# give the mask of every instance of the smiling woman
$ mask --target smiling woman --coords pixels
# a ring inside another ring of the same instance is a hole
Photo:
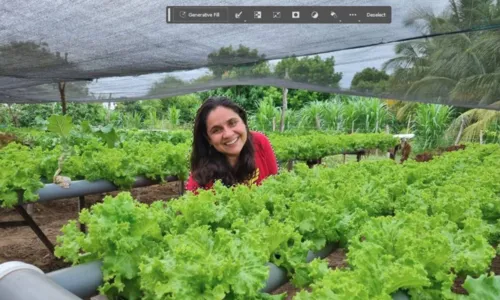
[[[193,136],[193,146],[191,156],[191,173],[186,186],[186,190],[195,191],[200,188],[210,189],[216,180],[221,180],[224,185],[229,186],[237,184],[260,184],[262,180],[271,175],[276,174],[278,170],[277,161],[268,138],[262,133],[250,131],[247,124],[247,116],[245,111],[229,99],[224,97],[214,97],[206,100],[199,109],[195,120]]]

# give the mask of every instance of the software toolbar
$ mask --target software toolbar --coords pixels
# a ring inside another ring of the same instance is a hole
[[[386,24],[391,23],[392,17],[392,10],[390,6],[167,6],[167,23],[229,23],[272,24],[301,24],[305,23],[312,24]]]

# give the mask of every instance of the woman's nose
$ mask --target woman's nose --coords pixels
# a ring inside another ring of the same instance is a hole
[[[230,136],[232,133],[230,128],[226,127],[223,128],[222,137],[224,138]]]

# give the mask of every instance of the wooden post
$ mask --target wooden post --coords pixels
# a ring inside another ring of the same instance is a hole
[[[8,109],[11,115],[11,117],[15,127],[19,127],[19,122],[17,116],[18,115],[15,115],[13,111],[11,105],[13,104],[7,104]]]
[[[388,134],[390,134],[390,127],[387,123],[386,126],[385,132]],[[387,158],[390,158],[391,156],[390,150],[392,149],[388,149],[387,154]]]
[[[456,139],[454,144],[456,145],[460,142],[461,136],[462,135],[465,123],[465,119],[463,116],[461,119],[461,123],[460,127],[459,132]]]
[[[65,82],[59,82],[58,84],[60,95],[61,102],[62,108],[62,114],[65,115],[66,115],[67,108],[66,107],[65,90]]]
[[[35,204],[27,204],[26,206],[26,210],[29,215],[33,215],[34,205]]]
[[[78,205],[78,213],[80,214],[82,210],[86,207],[85,198],[85,196],[79,196]],[[86,231],[86,226],[84,224],[80,223],[80,230],[85,233]]]
[[[181,180],[178,182],[180,183],[179,192],[179,197],[183,195],[184,195],[185,191],[185,182]]]
[[[484,140],[483,142],[483,130],[480,130],[480,144],[483,144]]]
[[[280,124],[280,132],[284,132],[285,126],[285,117],[287,109],[287,100],[288,90],[285,86],[285,88],[283,88],[282,107],[282,110]],[[288,69],[286,69],[285,72],[285,79],[289,79],[288,76]]]

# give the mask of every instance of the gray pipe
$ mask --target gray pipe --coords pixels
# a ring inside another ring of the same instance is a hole
[[[269,267],[269,276],[266,282],[266,286],[260,290],[262,291],[260,292],[269,293],[275,290],[279,287],[286,283],[288,279],[286,271],[272,263],[266,263]]]
[[[319,257],[320,258],[324,258],[326,257],[335,250],[338,246],[338,244],[336,243],[327,243],[325,247],[316,252],[310,251],[308,253],[306,258],[306,262],[308,263],[312,261],[314,259]]]
[[[102,283],[101,263],[96,261],[90,263],[71,267],[48,273],[47,277],[51,279],[62,287],[76,295],[83,298],[97,294],[97,289]],[[270,293],[287,282],[288,278],[286,271],[272,263],[267,263],[269,270],[269,276],[266,282],[266,286],[260,292]],[[320,250],[316,252],[309,251],[306,260],[308,263],[317,257],[324,258],[336,249],[337,244],[330,243]],[[409,296],[400,290],[392,295],[393,300],[409,300]]]
[[[279,287],[284,284],[288,281],[288,277],[286,271],[272,263],[267,263],[270,268],[269,277],[266,282],[266,286],[260,291],[262,292],[269,293],[275,290]],[[308,263],[314,259],[318,257],[323,258],[329,255],[338,245],[334,243],[330,243],[320,250],[316,252],[309,251],[306,258],[306,262]]]
[[[55,271],[47,274],[48,277],[65,289],[81,298],[88,298],[97,294],[97,288],[103,284],[103,275],[101,271],[102,262],[97,261],[79,265]]]
[[[410,300],[410,299],[409,295],[404,292],[400,290],[391,295],[393,300]]]
[[[66,300],[82,300],[76,296],[57,284],[47,276],[39,269],[33,266],[20,262],[14,261],[0,264],[0,300],[45,300],[49,299]]]
[[[72,181],[69,188],[63,188],[56,184],[45,184],[44,187],[38,190],[39,200],[36,202],[42,202],[89,195],[117,191],[118,187],[111,182],[106,180],[89,181],[85,180],[80,180],[76,181]],[[133,184],[133,188],[149,186],[160,183],[160,180],[152,180],[142,176],[138,176]],[[165,179],[167,182],[174,181],[178,181],[177,177],[170,176]]]
[[[102,283],[101,262],[93,262],[87,264],[75,266],[48,273],[47,276],[69,291],[81,297],[88,297],[95,294],[97,289]],[[286,271],[278,267],[272,263],[268,263],[269,269],[269,276],[265,287],[260,291],[265,292],[271,292],[288,281]],[[335,248],[337,244],[329,244],[317,252],[309,251],[306,260],[308,262],[317,257],[323,258],[330,254]]]

